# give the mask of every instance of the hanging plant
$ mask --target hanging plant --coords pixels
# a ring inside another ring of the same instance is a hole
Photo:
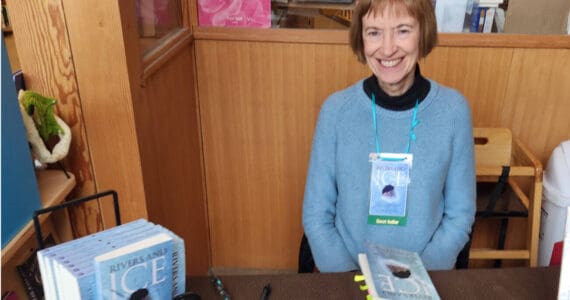
[[[64,121],[54,114],[54,108],[57,101],[56,99],[45,97],[35,92],[20,90],[18,97],[21,112],[26,130],[28,140],[31,145],[33,156],[42,163],[54,163],[64,158],[68,152],[71,140],[71,132],[69,127]],[[50,151],[47,146],[48,141],[55,137],[59,139]]]

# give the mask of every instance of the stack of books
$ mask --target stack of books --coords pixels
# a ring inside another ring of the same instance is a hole
[[[500,15],[499,19],[501,19],[497,27],[502,28],[504,23],[504,11],[501,9],[499,9],[499,5],[503,3],[503,0],[474,0],[472,3],[471,10],[467,9],[468,17],[469,32],[489,33],[493,32],[493,26],[495,22],[495,16]],[[494,30],[497,31],[503,31],[501,30]]]
[[[142,219],[132,222],[38,251],[37,257],[44,288],[45,299],[147,299],[170,299],[185,291],[185,252],[184,241],[170,230]]]

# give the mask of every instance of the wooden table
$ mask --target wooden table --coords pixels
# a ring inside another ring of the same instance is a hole
[[[556,299],[560,271],[560,267],[540,267],[534,268],[472,269],[428,272],[438,292],[442,299]],[[364,300],[366,295],[353,280],[355,273],[314,273],[310,274],[249,275],[235,276],[220,276],[224,286],[233,299],[259,299],[264,285],[270,282],[272,290],[269,300],[282,299],[359,299]],[[220,299],[216,294],[214,289],[207,277],[188,277],[187,284],[187,290],[197,292],[204,299]]]

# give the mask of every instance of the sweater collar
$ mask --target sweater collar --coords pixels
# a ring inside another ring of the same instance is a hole
[[[364,91],[371,100],[373,93],[375,96],[376,104],[385,109],[396,111],[400,111],[407,110],[414,107],[417,99],[419,103],[424,100],[430,91],[430,83],[426,78],[421,75],[419,65],[416,65],[416,68],[414,78],[414,82],[410,88],[403,94],[399,96],[390,96],[383,91],[378,84],[377,78],[374,74],[365,80],[363,84]]]

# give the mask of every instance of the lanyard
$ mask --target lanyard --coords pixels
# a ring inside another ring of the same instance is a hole
[[[405,153],[408,154],[410,150],[411,141],[416,141],[416,136],[414,132],[414,128],[420,123],[417,117],[419,103],[417,99],[415,105],[413,112],[409,133],[409,137],[408,142]],[[380,153],[380,150],[378,134],[378,128],[376,112],[376,105],[375,96],[376,95],[372,94],[372,112],[373,122],[375,137],[375,141],[376,153]]]

